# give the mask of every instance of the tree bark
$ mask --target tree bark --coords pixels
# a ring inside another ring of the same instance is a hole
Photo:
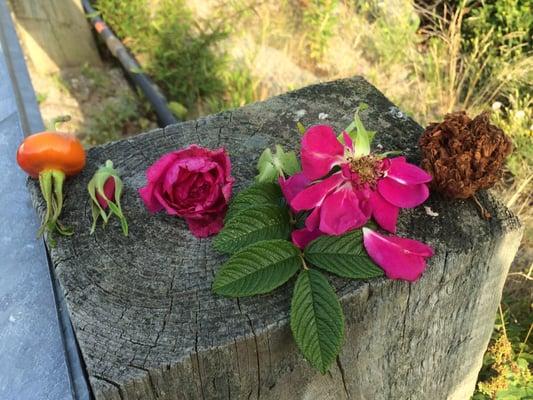
[[[468,201],[445,201],[434,194],[427,203],[438,216],[429,216],[423,207],[401,212],[399,233],[434,245],[436,252],[422,278],[412,284],[380,278],[367,281],[351,281],[329,277],[341,299],[346,319],[346,337],[340,356],[328,375],[320,375],[307,364],[294,344],[287,321],[293,281],[269,295],[233,300],[211,294],[212,277],[225,258],[212,249],[210,239],[198,240],[191,235],[183,221],[164,214],[149,215],[136,191],[145,184],[145,169],[166,152],[194,143],[213,148],[225,146],[230,154],[238,187],[247,185],[255,174],[255,165],[261,150],[276,143],[299,149],[296,120],[304,124],[331,123],[339,130],[348,125],[359,102],[364,101],[370,106],[361,116],[367,128],[378,132],[374,144],[382,151],[402,149],[411,160],[417,162],[417,141],[422,129],[363,79],[355,78],[311,86],[242,108],[190,121],[89,150],[85,172],[68,183],[63,221],[76,229],[75,237],[59,238],[57,246],[49,251],[66,296],[69,310],[96,399],[424,399],[467,399],[471,395],[492,329],[506,274],[523,234],[517,218],[485,192],[478,197],[493,217],[489,222],[480,218],[476,206]],[[121,172],[126,188],[122,202],[131,228],[130,236],[124,239],[116,220],[90,237],[88,230],[91,220],[86,185],[95,169],[110,158]],[[41,214],[44,207],[36,184],[29,185]]]

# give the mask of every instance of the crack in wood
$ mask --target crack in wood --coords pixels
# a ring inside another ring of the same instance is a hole
[[[125,398],[123,392],[123,391],[120,385],[112,380],[102,376],[93,374],[91,377],[96,379],[99,380],[103,381],[116,388],[118,392],[118,394],[121,400],[125,400]]]
[[[200,393],[203,400],[205,400],[204,385],[199,355],[198,350],[198,339],[199,333],[198,320],[198,316],[200,312],[200,304],[197,292],[196,291],[196,295],[198,306],[198,308],[195,314],[195,326],[196,328],[195,333],[194,350],[194,354],[197,366],[197,372],[200,383]]]
[[[402,342],[403,346],[408,345],[405,341],[405,334],[407,319],[407,314],[408,316],[410,302],[411,296],[411,284],[409,281],[407,284],[408,289],[408,293],[407,298],[405,310],[403,315],[402,330]]]
[[[345,376],[345,372],[341,362],[340,356],[339,354],[336,358],[336,363],[340,373],[342,382],[343,383],[344,391],[348,399],[350,399],[351,398],[348,390]]]
[[[249,315],[245,313],[245,315],[248,320],[249,325],[253,335],[255,346],[256,353],[257,375],[258,384],[257,385],[257,399],[260,399],[261,393],[261,379],[260,358],[260,354],[258,344],[257,336],[254,329],[252,321]]]
[[[157,390],[151,374],[149,369],[142,367],[132,363],[128,363],[128,366],[132,368],[140,370],[145,372],[149,383],[151,392],[152,392],[156,399],[159,399],[160,397]]]

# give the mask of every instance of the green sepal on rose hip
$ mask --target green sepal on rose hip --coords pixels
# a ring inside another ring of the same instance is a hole
[[[95,230],[97,221],[101,216],[104,227],[108,222],[111,216],[114,215],[119,218],[124,237],[128,235],[128,226],[127,221],[123,213],[120,201],[123,190],[123,184],[121,179],[111,160],[107,160],[105,164],[100,167],[89,182],[87,187],[91,200],[91,206],[93,222],[91,228],[91,235]]]
[[[63,225],[59,220],[63,205],[63,188],[65,179],[78,174],[84,168],[86,159],[85,152],[81,143],[74,135],[55,131],[58,123],[68,121],[68,117],[59,117],[52,121],[50,130],[34,134],[26,137],[17,149],[17,163],[31,178],[39,180],[40,189],[46,205],[46,209],[42,224],[38,232],[38,237],[46,232],[50,245],[55,246],[55,240],[51,234],[56,233],[65,236],[73,235],[73,230]]]

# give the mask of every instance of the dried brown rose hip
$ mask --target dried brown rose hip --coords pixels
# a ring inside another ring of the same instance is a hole
[[[512,150],[512,145],[509,139],[501,129],[491,124],[488,113],[483,113],[471,120],[464,111],[446,114],[443,122],[429,124],[419,140],[419,144],[423,158],[420,166],[433,176],[432,188],[449,198],[456,199],[464,199],[472,197],[480,189],[486,189],[494,185],[500,178],[505,160]]]

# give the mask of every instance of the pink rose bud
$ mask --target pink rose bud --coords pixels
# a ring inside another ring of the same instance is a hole
[[[105,182],[103,188],[103,192],[105,196],[105,197],[96,192],[96,198],[101,207],[105,210],[109,207],[108,202],[106,198],[112,201],[116,200],[115,199],[115,180],[113,176],[109,176]]]
[[[105,226],[112,214],[119,218],[124,236],[128,236],[128,225],[121,208],[120,200],[123,188],[123,184],[118,173],[113,167],[112,161],[107,160],[105,164],[98,169],[89,183],[87,188],[91,199],[91,203],[93,222],[91,229],[91,234],[94,233],[97,220],[101,217]]]
[[[147,209],[153,213],[164,210],[170,215],[181,217],[185,219],[193,235],[197,237],[206,237],[217,233],[223,228],[223,221],[231,195],[234,179],[231,175],[231,163],[225,149],[210,150],[194,144],[186,148],[165,154],[146,170],[147,183],[145,187],[139,189],[139,193]]]

